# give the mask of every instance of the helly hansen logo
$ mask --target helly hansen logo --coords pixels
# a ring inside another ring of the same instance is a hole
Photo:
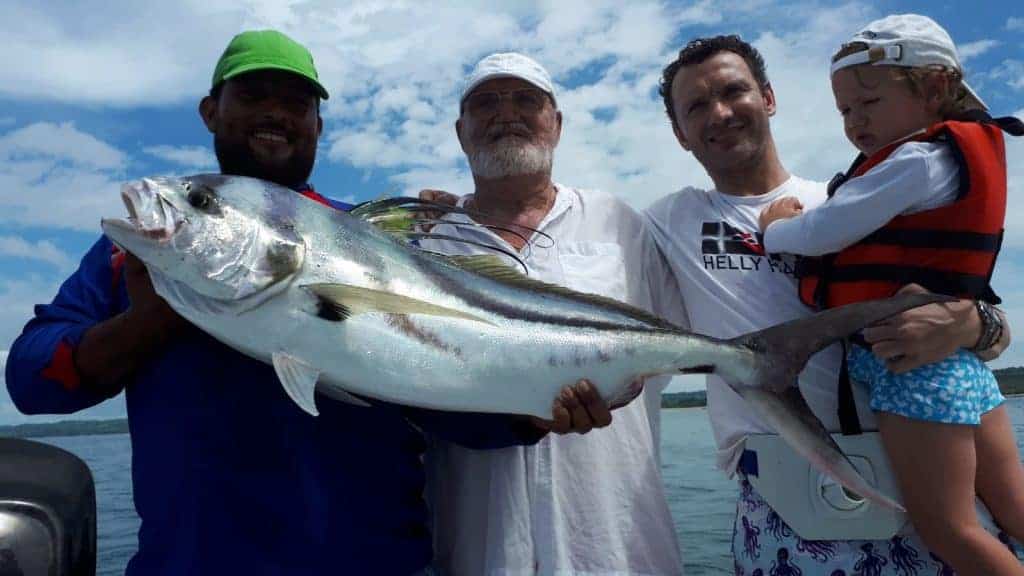
[[[765,255],[761,241],[761,233],[749,233],[736,228],[725,222],[703,222],[702,227],[702,254],[738,254]]]
[[[794,276],[793,258],[789,255],[765,254],[761,239],[761,234],[744,231],[725,222],[703,222],[701,229],[702,242],[701,249],[705,270],[724,270],[757,271],[766,266],[768,270]]]

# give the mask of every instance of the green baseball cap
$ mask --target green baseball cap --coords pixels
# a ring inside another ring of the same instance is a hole
[[[233,38],[218,61],[213,74],[211,87],[215,87],[224,81],[244,73],[262,70],[282,70],[301,76],[313,84],[320,98],[324,100],[328,99],[328,93],[319,81],[311,53],[303,46],[282,33],[274,30],[252,30],[240,33]]]

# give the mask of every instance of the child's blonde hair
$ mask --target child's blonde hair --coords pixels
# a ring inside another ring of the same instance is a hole
[[[963,76],[960,70],[942,65],[930,65],[926,67],[883,66],[889,70],[892,78],[905,83],[914,95],[924,97],[928,96],[928,91],[934,83],[929,81],[937,77],[943,77],[947,81],[941,84],[947,88],[939,95],[941,100],[939,114],[944,120],[958,117],[964,114],[969,107],[968,100],[968,93],[963,83]],[[852,42],[844,45],[832,58],[833,63],[848,55],[868,50],[870,46],[861,42]],[[859,66],[854,66],[852,69],[859,83],[863,86],[867,87],[858,71]]]

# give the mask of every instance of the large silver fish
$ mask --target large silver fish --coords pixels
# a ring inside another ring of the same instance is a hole
[[[894,313],[942,298],[924,295],[907,296],[837,309],[727,341],[691,334],[637,309],[606,298],[582,294],[529,279],[490,256],[449,258],[415,250],[357,217],[325,207],[290,190],[260,180],[211,174],[184,178],[154,178],[126,184],[121,191],[130,218],[102,220],[105,235],[146,263],[156,291],[182,316],[231,347],[273,365],[288,395],[307,412],[316,415],[315,388],[332,397],[359,402],[353,395],[436,409],[521,414],[549,418],[553,401],[562,387],[586,376],[611,405],[622,405],[639,393],[630,383],[640,376],[671,373],[717,372],[754,406],[805,458],[852,490],[891,507],[898,505],[863,481],[808,408],[793,383],[808,357],[831,342]]]

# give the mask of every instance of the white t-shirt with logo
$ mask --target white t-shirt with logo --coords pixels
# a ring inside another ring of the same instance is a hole
[[[434,514],[435,562],[446,575],[673,575],[683,573],[681,557],[662,482],[658,455],[660,396],[669,378],[648,379],[642,396],[614,412],[611,425],[585,434],[548,435],[535,446],[476,451],[435,440],[428,453],[428,498]],[[659,295],[658,307],[672,311],[667,320],[686,322],[677,284],[660,255],[642,216],[614,196],[598,191],[583,191],[556,184],[556,202],[537,228],[552,238],[554,243],[539,241],[521,255],[532,277],[584,292],[602,294],[651,311],[653,294]],[[431,231],[516,250],[489,230],[440,224]],[[498,253],[460,242],[431,239],[420,242],[424,249],[449,254]],[[465,215],[449,215],[450,220],[467,222]]]
[[[810,314],[811,310],[800,302],[794,270],[795,257],[790,255],[765,255],[757,222],[761,211],[773,201],[784,196],[796,196],[807,211],[826,200],[826,185],[792,176],[775,190],[759,196],[736,196],[693,188],[686,188],[657,201],[645,211],[656,240],[676,277],[685,299],[692,331],[720,338],[731,338]],[[730,475],[734,472],[747,434],[775,433],[719,376],[709,375],[707,381],[708,412],[718,449],[717,464]],[[838,430],[837,401],[837,378],[840,362],[840,347],[834,346],[812,357],[799,379],[800,389],[812,410],[829,430]],[[862,424],[867,429],[874,428],[874,420],[868,409],[858,409]],[[859,389],[854,387],[858,408],[867,405]]]

